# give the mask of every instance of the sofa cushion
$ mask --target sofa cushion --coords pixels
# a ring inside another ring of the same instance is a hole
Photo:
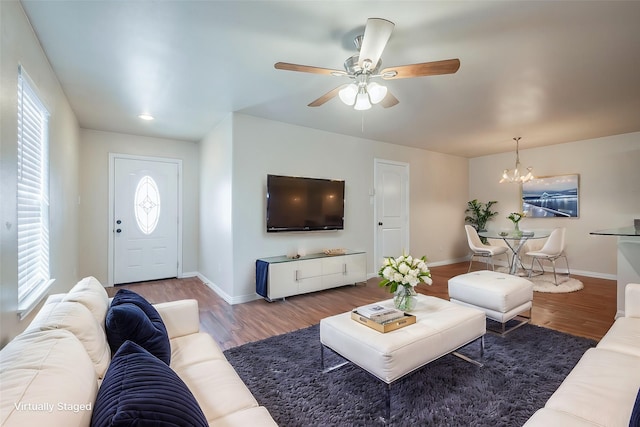
[[[590,421],[597,425],[623,426],[628,424],[640,382],[640,370],[638,366],[640,358],[626,354],[597,348],[588,349],[581,359],[546,403],[545,408],[566,412]]]
[[[153,306],[141,296],[129,290],[121,289],[116,294],[107,313],[105,321],[105,326],[107,337],[111,349],[114,354],[125,341],[130,340],[138,344],[155,356],[169,365],[171,356],[171,350],[167,331],[159,314]]]
[[[111,357],[111,353],[102,327],[86,306],[78,302],[64,301],[60,302],[52,302],[44,305],[25,331],[65,329],[73,333],[82,344],[94,365],[99,378],[103,377],[108,367]]]
[[[104,327],[104,321],[109,305],[109,297],[104,287],[98,280],[93,277],[89,276],[80,281],[64,296],[63,301],[78,302],[82,304],[89,309],[101,326]]]
[[[640,357],[640,326],[640,318],[622,317],[616,320],[612,326],[599,342],[597,348],[620,352]]]
[[[13,339],[0,352],[0,382],[1,386],[0,401],[0,424],[4,427],[42,426],[88,426],[91,418],[91,410],[98,388],[98,379],[92,362],[79,340],[68,330],[27,331]]]
[[[222,351],[210,335],[203,333],[197,333],[176,338],[170,340],[172,352],[171,357],[171,367],[178,372],[183,368],[210,360],[227,360]]]
[[[259,406],[257,401],[232,366],[224,359],[210,359],[178,368],[172,366],[176,372],[189,388],[199,403],[208,421],[215,425],[218,419],[238,411]]]
[[[192,393],[185,384],[171,368],[134,342],[126,341],[114,356],[106,376],[98,392],[91,421],[91,426],[146,426],[171,425],[208,426],[207,421]]]
[[[533,416],[527,420],[527,422],[521,427],[603,427],[586,419],[565,412],[544,407],[535,412]]]
[[[154,304],[154,308],[158,311],[165,325],[170,340],[175,338],[193,334],[199,332],[200,326],[198,303],[196,299],[188,299],[184,300],[179,300],[162,303]]]

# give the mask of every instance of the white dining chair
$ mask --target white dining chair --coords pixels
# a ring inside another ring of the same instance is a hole
[[[531,277],[534,272],[534,263],[537,262],[541,269],[541,274],[545,273],[544,267],[541,261],[549,261],[552,266],[554,277],[554,285],[558,285],[556,269],[556,260],[564,257],[567,269],[567,276],[570,275],[568,260],[565,253],[565,240],[566,228],[562,227],[553,230],[542,248],[536,251],[532,251],[526,252],[526,255],[532,258],[531,263],[531,267],[529,270],[529,277]]]
[[[472,264],[474,257],[480,257],[484,258],[486,264],[486,268],[489,269],[489,261],[491,261],[492,270],[495,270],[493,259],[494,256],[505,254],[509,265],[509,257],[507,253],[508,248],[504,246],[495,246],[483,244],[476,230],[470,225],[465,225],[465,228],[469,247],[472,252],[472,254],[469,265],[468,272],[471,271]]]

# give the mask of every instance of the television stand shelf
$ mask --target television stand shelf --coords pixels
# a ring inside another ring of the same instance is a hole
[[[323,253],[311,254],[297,258],[290,258],[283,256],[264,258],[256,260],[256,292],[269,301],[295,295],[318,291],[366,281],[366,252],[347,251],[341,255],[328,255]]]

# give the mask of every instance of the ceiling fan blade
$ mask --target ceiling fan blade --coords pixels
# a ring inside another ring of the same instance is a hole
[[[274,64],[275,69],[300,72],[304,72],[318,74],[331,75],[338,76],[347,75],[346,71],[318,67],[302,65],[282,62],[278,62]]]
[[[390,37],[395,25],[393,22],[379,18],[369,18],[366,25],[359,56],[358,65],[362,68],[364,68],[365,61],[371,61],[370,68],[375,68]]]
[[[436,75],[448,74],[452,74],[458,71],[460,64],[459,58],[446,60],[422,63],[400,66],[386,68],[381,71],[380,74],[382,78],[387,80],[391,79],[408,78]]]
[[[345,84],[338,87],[337,87],[323,95],[309,104],[307,105],[310,107],[317,107],[322,105],[333,98],[338,95],[339,91],[345,87],[349,84]]]
[[[386,96],[385,97],[379,104],[380,105],[384,108],[389,108],[394,106],[398,104],[399,100],[389,91],[388,91]]]

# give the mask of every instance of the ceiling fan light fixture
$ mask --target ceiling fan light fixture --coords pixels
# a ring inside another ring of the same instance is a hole
[[[355,100],[354,109],[357,110],[367,110],[371,108],[371,104],[368,93],[366,91],[364,87],[362,87],[358,92],[358,93]]]
[[[356,100],[356,97],[358,93],[358,86],[352,83],[348,85],[339,91],[339,97],[344,104],[351,106],[353,106]]]
[[[370,109],[372,104],[379,104],[386,109],[397,105],[400,101],[385,87],[380,87],[376,84],[370,84],[369,80],[374,78],[391,79],[400,79],[456,73],[460,66],[460,59],[453,59],[427,62],[395,66],[382,69],[382,54],[386,47],[394,28],[394,23],[382,18],[369,18],[364,29],[364,33],[355,37],[354,43],[358,53],[352,55],[344,61],[344,71],[328,68],[282,62],[278,62],[274,64],[275,69],[351,78],[355,85],[343,84],[331,90],[307,105],[311,107],[319,107],[335,97],[339,96],[342,102],[358,110]]]
[[[366,89],[369,95],[370,100],[372,104],[376,104],[382,101],[386,96],[388,91],[387,87],[379,84],[375,82],[370,82]]]

